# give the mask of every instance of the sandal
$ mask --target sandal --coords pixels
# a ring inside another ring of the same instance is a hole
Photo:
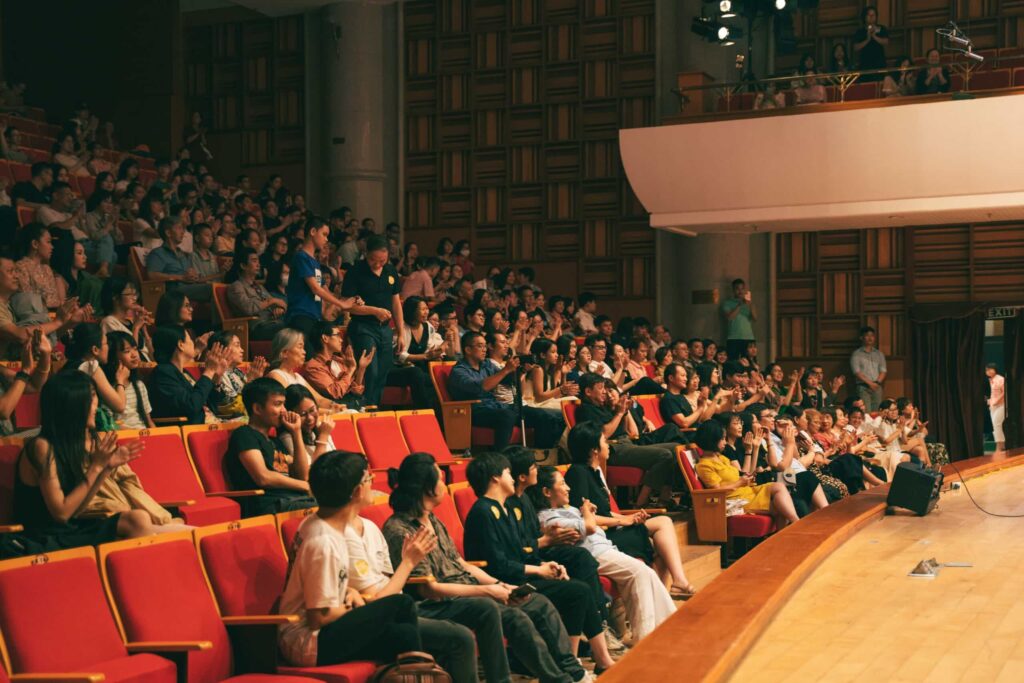
[[[681,588],[675,585],[672,586],[669,591],[670,596],[673,600],[686,601],[693,597],[696,593],[696,588],[691,584],[689,584],[685,587]]]

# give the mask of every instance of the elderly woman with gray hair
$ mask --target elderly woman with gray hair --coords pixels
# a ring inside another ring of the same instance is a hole
[[[336,405],[333,400],[318,393],[299,372],[306,360],[305,337],[302,332],[291,328],[285,328],[276,333],[272,341],[270,365],[271,369],[266,376],[277,381],[286,388],[295,385],[300,385],[307,388],[320,409],[335,409]]]

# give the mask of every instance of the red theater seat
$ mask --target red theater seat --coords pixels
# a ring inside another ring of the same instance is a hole
[[[332,441],[337,449],[351,452],[364,453],[363,447],[359,440],[352,416],[354,414],[339,413],[332,416],[332,420],[335,424],[331,434]]]
[[[224,462],[231,431],[239,426],[239,423],[222,423],[207,425],[192,425],[182,428],[187,450],[191,457],[206,493],[223,495],[237,492],[231,492],[224,466]]]
[[[0,629],[13,674],[51,674],[58,681],[61,674],[76,673],[101,676],[104,683],[176,683],[176,667],[170,660],[151,654],[130,655],[111,613],[97,567],[95,549],[88,547],[9,560],[0,563]],[[166,574],[158,573],[160,581],[166,581]]]
[[[434,456],[440,466],[449,472],[449,483],[465,481],[465,469],[470,459],[455,457],[451,452],[442,432],[434,412],[430,410],[416,410],[397,413],[402,432],[410,452],[425,452]]]
[[[676,450],[677,461],[683,473],[693,501],[695,519],[699,540],[707,542],[727,542],[733,538],[761,538],[774,531],[774,521],[770,516],[761,514],[747,514],[726,516],[726,507],[725,503],[727,492],[717,489],[708,489],[703,486],[696,474],[690,459],[692,454],[688,454],[684,446],[678,446]]]

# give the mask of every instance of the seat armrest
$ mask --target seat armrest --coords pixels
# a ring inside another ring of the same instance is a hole
[[[20,532],[24,530],[23,526],[19,524],[11,524],[7,525],[0,525],[0,533],[16,533]]]
[[[225,626],[245,626],[278,625],[288,623],[297,623],[300,619],[300,615],[290,614],[286,615],[280,614],[272,615],[255,615],[225,616],[221,618]]]
[[[189,506],[194,505],[197,501],[190,499],[176,501],[158,501],[160,505],[166,508],[180,508]]]
[[[411,585],[419,585],[431,583],[436,583],[436,578],[432,575],[425,575],[427,576],[411,577],[406,581],[406,584]]]
[[[237,498],[252,497],[264,495],[265,491],[261,489],[255,489],[251,490],[224,491],[220,492],[208,492],[207,497],[216,497]]]
[[[151,653],[166,653],[200,651],[210,650],[213,646],[211,641],[200,640],[202,641],[144,641],[127,643],[126,646],[127,651],[132,654],[148,652]]]
[[[105,680],[105,675],[101,673],[90,673],[69,672],[65,673],[32,673],[14,674],[10,676],[11,683],[100,683]]]
[[[723,489],[702,489],[692,491],[691,496],[693,504],[694,516],[699,540],[706,542],[718,542],[723,543],[728,541],[726,509],[726,501],[729,490]]]
[[[618,513],[622,515],[630,515],[642,512],[646,512],[652,515],[664,514],[668,511],[664,508],[642,508],[640,509],[620,509]]]
[[[154,424],[159,425],[171,425],[169,426],[185,424],[188,418],[176,416],[169,416],[167,417],[152,417]]]

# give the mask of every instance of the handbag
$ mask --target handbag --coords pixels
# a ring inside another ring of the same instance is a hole
[[[395,662],[381,666],[368,678],[368,683],[452,683],[452,677],[439,666],[430,654],[417,651],[411,651],[398,655]]]

